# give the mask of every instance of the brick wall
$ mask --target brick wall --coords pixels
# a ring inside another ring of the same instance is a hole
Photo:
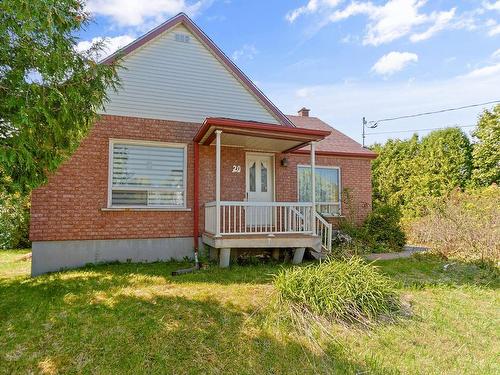
[[[59,168],[46,185],[35,190],[32,195],[31,222],[30,236],[33,241],[54,240],[184,237],[193,235],[193,146],[191,142],[200,124],[104,115],[95,125],[90,133],[73,156]],[[187,206],[190,211],[103,211],[107,204],[109,138],[188,143]],[[354,214],[356,221],[362,221],[371,208],[370,160],[364,159],[317,156],[317,165],[336,166],[341,168],[342,189],[348,188],[351,192],[353,209],[349,212],[348,205],[344,205],[344,214]],[[241,201],[245,199],[245,149],[233,147],[221,147],[221,199]],[[288,155],[289,167],[282,167],[280,162],[284,155],[277,154],[275,158],[276,201],[297,201],[297,164],[309,164],[309,155]],[[203,203],[215,200],[215,146],[200,146],[200,232],[204,226]],[[232,173],[233,164],[241,166],[241,173]]]
[[[192,236],[193,212],[128,211],[101,211],[107,204],[109,138],[188,143],[188,172],[187,207],[192,208],[193,196],[193,147],[190,142],[201,124],[186,123],[115,116],[103,116],[94,126],[89,135],[81,144],[76,153],[51,176],[47,184],[35,190],[32,195],[30,238],[34,241],[49,240],[63,240],[133,238],[152,238]]]

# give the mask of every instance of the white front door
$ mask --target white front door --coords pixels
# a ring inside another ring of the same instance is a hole
[[[254,202],[272,202],[274,199],[274,158],[272,155],[253,153],[247,153],[246,160],[246,193],[247,201]],[[268,207],[247,207],[246,212],[246,222],[248,227],[259,228],[267,225],[271,225],[272,221],[272,209]]]

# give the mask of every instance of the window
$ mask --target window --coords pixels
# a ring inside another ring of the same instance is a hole
[[[186,204],[186,145],[168,144],[157,142],[148,142],[112,140],[110,144],[110,188],[109,207],[157,208],[184,208]]]
[[[337,216],[340,215],[340,210],[341,206],[340,199],[340,194],[341,190],[340,183],[340,169],[337,167],[315,167],[316,191],[316,195],[317,211],[324,214]],[[311,166],[298,166],[298,200],[301,202],[310,202],[312,193],[311,182]]]

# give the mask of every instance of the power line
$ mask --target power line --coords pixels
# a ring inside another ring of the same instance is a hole
[[[403,119],[418,117],[428,115],[442,113],[452,111],[460,110],[470,108],[487,105],[491,104],[500,103],[500,100],[493,100],[495,101],[491,101],[482,103],[474,104],[458,107],[444,109],[435,111],[425,112],[409,115],[400,116],[396,117],[382,119],[375,121],[372,123],[376,123],[396,120]]]
[[[380,122],[384,122],[418,117],[429,115],[442,113],[459,110],[482,106],[491,104],[500,103],[500,100],[495,100],[476,104],[472,104],[458,107],[450,108],[439,110],[419,113],[389,118],[380,119],[375,121],[366,121],[365,117],[363,117],[362,122],[362,144],[364,148],[366,135],[373,134],[384,134],[395,133],[408,132],[406,131],[377,132],[375,133],[366,133],[365,129],[370,128],[372,129],[377,127]],[[424,129],[416,129],[419,130],[426,130]],[[434,129],[427,129],[430,130],[436,130]]]
[[[406,130],[398,131],[375,132],[365,133],[365,135],[388,134],[397,133],[403,133],[421,131],[429,131],[443,129],[452,127],[465,128],[475,127],[477,125],[451,125],[449,126],[437,127],[433,128],[419,129]]]

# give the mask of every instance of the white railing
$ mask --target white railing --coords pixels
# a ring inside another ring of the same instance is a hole
[[[216,213],[217,211],[216,202],[205,203],[205,211],[204,209],[205,215],[205,231],[208,233],[215,234],[217,229],[216,226]]]
[[[220,213],[219,228],[217,228],[217,210],[216,203],[212,202],[205,204],[205,231],[212,234],[219,235],[269,234],[291,233],[304,234],[312,234],[311,222],[312,208],[312,203],[290,202],[246,202],[220,201]]]
[[[332,243],[332,234],[333,236],[332,228],[332,224],[327,222],[321,215],[315,212],[315,217],[316,223],[315,227],[316,229],[316,233],[321,239],[321,244],[323,252],[329,253],[331,251]]]

